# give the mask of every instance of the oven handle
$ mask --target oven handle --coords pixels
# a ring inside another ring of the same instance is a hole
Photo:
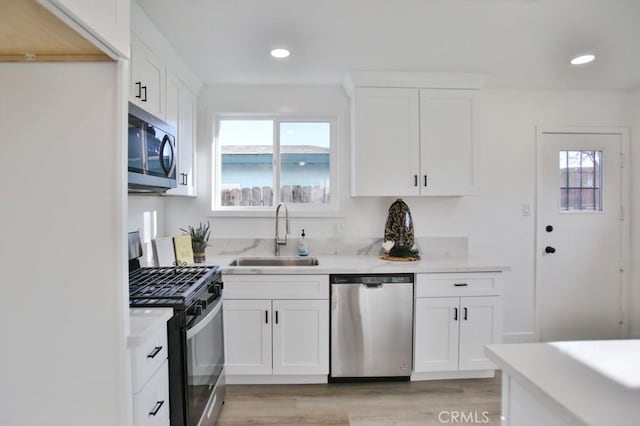
[[[186,336],[188,341],[191,338],[209,324],[213,319],[220,311],[222,307],[222,298],[220,298],[218,302],[215,306],[206,316],[206,317],[199,322],[193,327],[187,330]]]

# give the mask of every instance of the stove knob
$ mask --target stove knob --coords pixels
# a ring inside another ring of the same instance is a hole
[[[202,314],[202,307],[199,302],[198,300],[192,307],[187,310],[187,314],[189,315],[198,316]]]
[[[219,281],[221,282],[217,282],[210,285],[208,289],[209,293],[216,294],[220,294],[221,291],[223,287],[223,282]]]

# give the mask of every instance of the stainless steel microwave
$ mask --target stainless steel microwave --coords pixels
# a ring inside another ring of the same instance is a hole
[[[176,177],[176,129],[129,102],[128,131],[128,192],[151,193],[161,193],[177,186]]]

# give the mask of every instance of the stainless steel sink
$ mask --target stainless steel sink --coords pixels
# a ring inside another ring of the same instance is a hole
[[[228,266],[244,266],[267,267],[271,266],[282,267],[318,266],[319,264],[317,257],[239,257],[231,262]]]

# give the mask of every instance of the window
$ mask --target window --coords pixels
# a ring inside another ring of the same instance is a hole
[[[333,120],[308,120],[281,118],[232,118],[217,119],[216,157],[216,177],[213,187],[213,209],[220,211],[252,211],[271,210],[280,201],[287,203],[292,210],[319,211],[334,208],[335,195],[331,191],[335,187],[334,128]]]
[[[560,180],[560,207],[561,211],[602,211],[602,151],[560,151],[559,156]]]

